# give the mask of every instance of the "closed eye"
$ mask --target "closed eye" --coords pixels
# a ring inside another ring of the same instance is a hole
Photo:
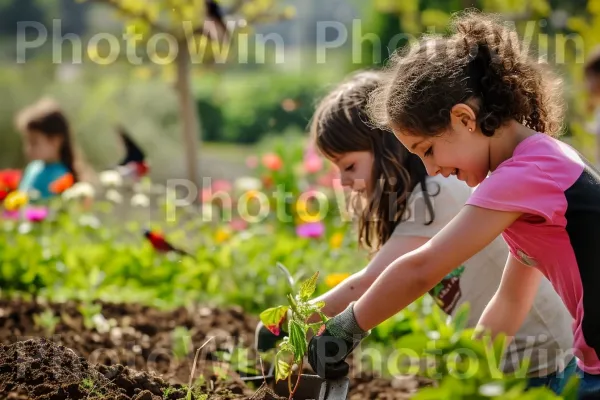
[[[431,145],[426,152],[424,154],[425,158],[426,157],[433,155],[433,150]]]
[[[354,164],[353,164],[349,165],[349,166],[345,168],[345,171],[352,171],[354,167]]]

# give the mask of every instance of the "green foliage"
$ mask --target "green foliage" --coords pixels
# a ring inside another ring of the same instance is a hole
[[[193,344],[191,338],[191,333],[187,327],[182,326],[178,326],[172,331],[171,336],[173,356],[178,360],[181,360],[187,357],[193,347]]]
[[[289,335],[283,338],[275,357],[275,371],[276,381],[288,379],[291,399],[299,382],[292,386],[291,380],[293,373],[293,365],[298,365],[298,371],[302,371],[303,358],[307,350],[307,335],[310,329],[316,334],[315,327],[321,324],[309,324],[305,322],[313,315],[318,313],[324,322],[328,319],[320,310],[325,305],[321,302],[313,304],[310,300],[315,291],[319,272],[317,271],[308,279],[301,283],[297,294],[288,293],[288,306],[279,306],[265,310],[260,315],[262,323],[274,333],[278,334],[277,328],[287,313],[287,330]]]
[[[49,309],[41,313],[33,316],[35,326],[40,328],[44,330],[47,336],[51,336],[55,333],[56,326],[61,319],[53,314],[55,313]]]
[[[444,398],[453,399],[554,399],[561,398],[576,399],[577,377],[572,377],[560,398],[547,388],[538,388],[526,391],[526,375],[530,361],[526,359],[514,373],[504,373],[500,367],[506,343],[505,335],[499,335],[493,340],[486,332],[476,332],[474,328],[466,328],[465,322],[468,318],[469,306],[466,302],[457,312],[451,324],[446,323],[445,314],[436,306],[425,316],[419,316],[414,310],[403,315],[408,320],[413,329],[396,339],[390,336],[381,342],[393,342],[397,352],[402,355],[395,370],[386,371],[392,375],[402,374],[417,375],[433,380],[436,385],[419,390],[414,398],[419,400]]]
[[[292,129],[305,132],[314,109],[315,100],[319,97],[328,81],[320,74],[271,73],[266,71],[240,74],[231,74],[224,78],[209,76],[195,81],[197,109],[203,122],[205,140],[241,143],[255,143],[269,133],[279,133]]]

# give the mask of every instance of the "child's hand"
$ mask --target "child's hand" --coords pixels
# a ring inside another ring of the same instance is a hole
[[[359,327],[354,316],[353,307],[354,303],[351,303],[343,312],[328,320],[316,336],[311,339],[308,346],[308,359],[309,363],[315,372],[323,379],[338,379],[347,375],[349,370],[349,366],[345,359],[363,339],[370,334]]]

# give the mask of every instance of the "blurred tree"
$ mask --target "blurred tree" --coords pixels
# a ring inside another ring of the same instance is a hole
[[[41,23],[45,23],[47,19],[43,8],[37,0],[0,0],[0,35],[15,36],[17,33],[17,22],[22,21],[36,21]]]
[[[571,115],[570,127],[577,145],[589,159],[596,160],[596,165],[600,164],[600,137],[594,135],[586,127],[586,118],[591,115],[585,88],[583,64],[587,55],[595,48],[600,45],[600,0],[588,0],[586,8],[575,15],[570,16],[566,22],[567,34],[560,36],[556,43],[557,56],[562,57],[558,60],[566,69],[572,81],[569,93],[571,98],[570,117]]]
[[[174,88],[178,97],[181,119],[183,126],[183,141],[185,149],[188,177],[197,187],[201,187],[198,155],[200,151],[201,125],[191,90],[190,72],[192,64],[224,63],[228,57],[232,42],[240,33],[244,33],[246,40],[249,27],[255,24],[274,21],[290,17],[295,11],[289,7],[282,9],[278,6],[278,0],[230,0],[226,11],[224,5],[213,0],[75,0],[79,1],[92,1],[113,7],[119,16],[127,20],[126,36],[134,39],[135,47],[153,42],[154,49],[158,47],[159,41],[167,42],[167,57],[159,57],[155,54],[145,54],[154,62],[165,66],[175,64]],[[176,49],[173,60],[168,61],[172,48]],[[136,50],[128,49],[128,56]],[[233,16],[228,22],[225,16]]]

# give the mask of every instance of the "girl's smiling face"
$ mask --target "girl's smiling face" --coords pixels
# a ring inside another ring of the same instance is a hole
[[[433,176],[441,174],[445,177],[456,175],[458,179],[464,181],[471,187],[475,187],[484,180],[490,169],[490,139],[477,129],[473,113],[470,108],[462,103],[453,108],[451,115],[451,125],[437,136],[423,136],[406,133],[396,127],[392,128],[398,140],[411,152],[419,156],[426,167],[428,175]],[[464,105],[468,110],[463,109]]]
[[[372,184],[373,162],[374,160],[373,155],[369,150],[344,153],[328,159],[336,165],[340,172],[341,185],[363,196],[370,196]]]

